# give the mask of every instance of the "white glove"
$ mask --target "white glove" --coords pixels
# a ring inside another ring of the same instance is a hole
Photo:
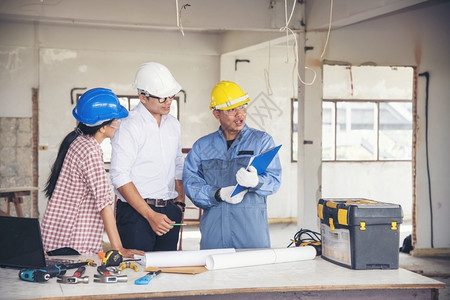
[[[250,166],[247,171],[245,168],[241,168],[236,174],[236,179],[239,185],[246,187],[252,188],[257,186],[259,182],[259,178],[257,172],[257,170],[252,166]]]
[[[235,186],[229,186],[220,189],[220,197],[222,200],[231,204],[236,204],[240,203],[243,199],[245,195],[248,191],[247,189],[243,191],[232,197],[230,197],[233,190],[234,190]]]

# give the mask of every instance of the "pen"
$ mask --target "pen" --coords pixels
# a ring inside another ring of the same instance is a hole
[[[184,226],[187,224],[183,223],[174,223],[169,225],[176,226]]]

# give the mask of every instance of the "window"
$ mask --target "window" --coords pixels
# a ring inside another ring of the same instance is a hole
[[[136,107],[139,103],[139,98],[135,96],[122,96],[118,95],[119,100],[121,105],[123,105],[129,112]],[[109,138],[106,138],[101,144],[103,152],[104,161],[107,165],[108,170],[109,169],[109,165],[111,158],[111,143]],[[179,96],[177,96],[172,100],[170,114],[179,119]]]
[[[414,68],[410,67],[347,66],[324,65],[323,76],[322,159],[332,161],[346,161],[411,160],[412,146],[412,97]]]

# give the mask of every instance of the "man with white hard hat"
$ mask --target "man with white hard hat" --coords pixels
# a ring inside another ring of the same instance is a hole
[[[181,89],[180,85],[164,65],[154,62],[149,62],[140,66],[137,72],[134,85],[137,89],[140,102],[130,113],[129,117],[124,120],[112,139],[112,152],[110,174],[112,183],[118,196],[116,218],[117,225],[124,247],[129,247],[145,251],[159,251],[176,250],[178,241],[180,227],[171,225],[181,222],[185,199],[182,178],[183,159],[181,150],[180,127],[179,121],[169,113],[172,100]]]

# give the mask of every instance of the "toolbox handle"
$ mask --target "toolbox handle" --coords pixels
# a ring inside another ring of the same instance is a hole
[[[344,202],[347,204],[376,204],[377,202],[378,201],[368,200],[351,200]]]

